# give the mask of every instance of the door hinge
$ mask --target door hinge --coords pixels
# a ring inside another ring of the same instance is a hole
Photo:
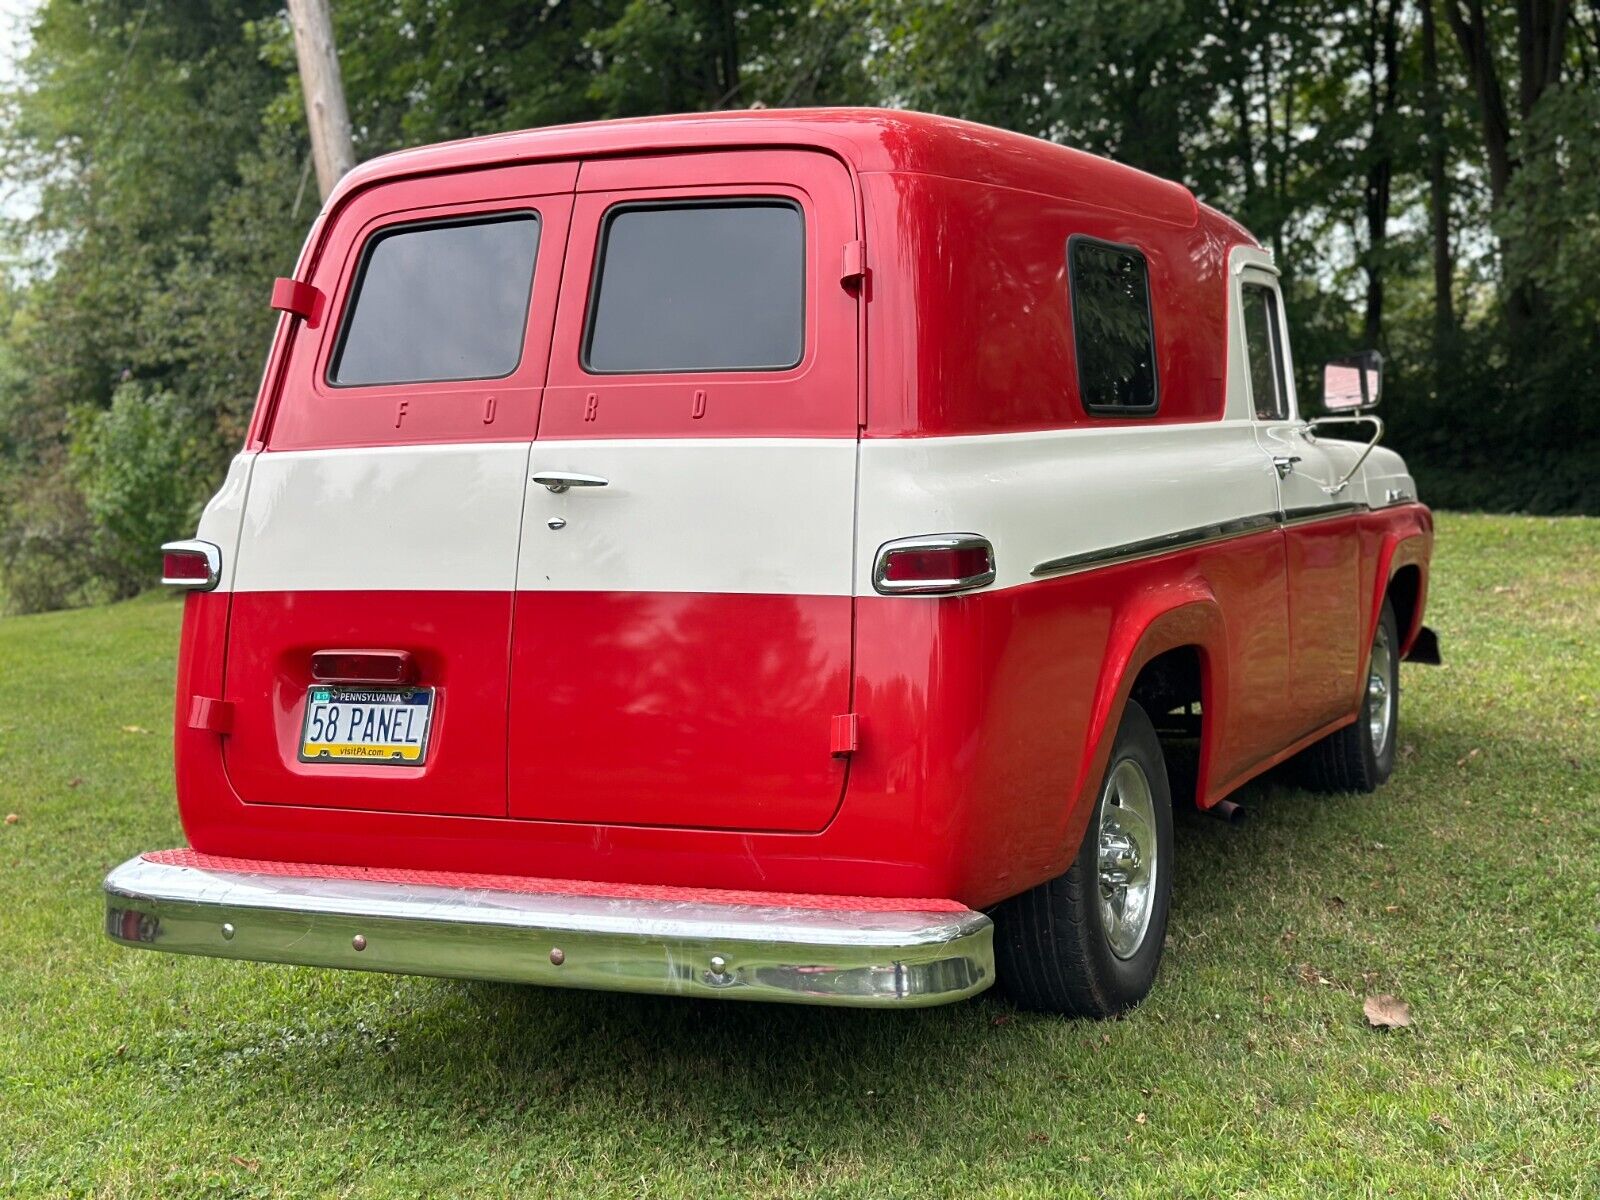
[[[190,728],[226,735],[231,733],[233,726],[234,706],[232,702],[210,697],[196,695],[192,698],[189,713],[188,724]]]
[[[315,318],[319,312],[322,293],[313,285],[290,278],[280,277],[274,280],[270,305],[273,309],[300,316],[309,322]]]
[[[831,753],[833,757],[847,757],[855,752],[859,745],[859,726],[857,713],[848,713],[834,716],[831,725]]]
[[[860,283],[865,279],[867,272],[865,257],[864,242],[858,239],[845,244],[843,250],[840,283],[847,286]]]

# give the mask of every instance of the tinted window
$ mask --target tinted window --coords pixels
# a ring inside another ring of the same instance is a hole
[[[586,340],[585,368],[597,373],[781,369],[800,362],[804,333],[804,229],[802,213],[790,203],[767,202],[684,206],[627,207],[614,210],[606,221]]]
[[[521,357],[539,235],[537,217],[529,214],[491,220],[407,227],[375,235],[368,244],[329,379],[341,386],[503,377],[514,371]]]
[[[1157,406],[1158,384],[1146,261],[1141,253],[1127,248],[1075,237],[1069,244],[1070,274],[1079,388],[1083,405],[1092,412],[1152,413]]]
[[[1247,284],[1241,288],[1246,353],[1253,402],[1257,418],[1265,420],[1287,419],[1288,407],[1278,310],[1272,290],[1266,286]]]

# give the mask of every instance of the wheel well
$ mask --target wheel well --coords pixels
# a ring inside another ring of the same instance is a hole
[[[1199,647],[1188,645],[1169,650],[1153,658],[1142,667],[1128,695],[1142,706],[1155,726],[1165,759],[1174,800],[1185,795],[1198,802],[1199,777],[1198,764],[1204,717],[1202,709],[1202,659]]]
[[[1414,565],[1406,565],[1396,571],[1389,583],[1386,594],[1395,612],[1397,628],[1402,642],[1411,634],[1420,599],[1422,579],[1420,569]]]

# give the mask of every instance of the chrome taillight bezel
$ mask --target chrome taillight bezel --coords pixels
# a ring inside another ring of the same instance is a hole
[[[950,595],[970,591],[991,584],[996,578],[994,547],[988,538],[972,533],[954,533],[901,538],[886,542],[879,547],[875,557],[872,578],[874,590],[883,595]],[[893,580],[886,578],[890,561],[897,552],[964,551],[982,550],[988,567],[981,571],[963,576],[933,579]]]
[[[221,549],[210,542],[197,539],[188,539],[163,544],[161,548],[163,559],[169,554],[178,554],[203,558],[208,571],[204,580],[167,576],[164,562],[160,583],[165,586],[194,591],[213,591],[219,586],[221,577]]]

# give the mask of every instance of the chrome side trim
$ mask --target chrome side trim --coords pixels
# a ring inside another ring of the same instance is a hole
[[[1364,502],[1341,502],[1317,506],[1308,506],[1240,518],[1217,524],[1189,529],[1121,545],[1065,556],[1040,563],[1030,572],[1034,577],[1054,576],[1146,558],[1243,536],[1274,527],[1285,528],[1374,510]]]
[[[1192,528],[1116,546],[1068,555],[1042,562],[1033,568],[1031,574],[1036,577],[1059,575],[1163,554],[1260,532],[1279,524],[1279,515],[1274,513],[1249,516],[1210,525]]]
[[[160,581],[162,585],[179,587],[195,591],[214,591],[219,584],[221,575],[221,549],[211,542],[195,539],[168,542],[161,546],[162,555],[168,552],[196,554],[204,555],[209,575],[204,583],[198,583],[192,580],[168,578],[164,574]]]
[[[249,960],[631,992],[859,1007],[922,1007],[952,1002],[985,990],[994,981],[993,923],[980,912],[866,912],[611,898],[584,894],[527,894],[493,890],[208,870],[134,859],[114,869],[104,881],[107,936],[124,946]]]
[[[1370,510],[1370,506],[1361,502],[1348,501],[1323,505],[1303,506],[1281,511],[1278,516],[1278,522],[1282,527],[1294,526]]]
[[[970,532],[910,537],[891,540],[880,546],[875,556],[872,581],[874,589],[882,595],[948,594],[985,586],[996,579],[994,548],[987,538]],[[911,581],[890,581],[886,577],[889,556],[897,551],[940,550],[957,550],[962,549],[983,549],[989,566],[985,571],[962,577]]]

